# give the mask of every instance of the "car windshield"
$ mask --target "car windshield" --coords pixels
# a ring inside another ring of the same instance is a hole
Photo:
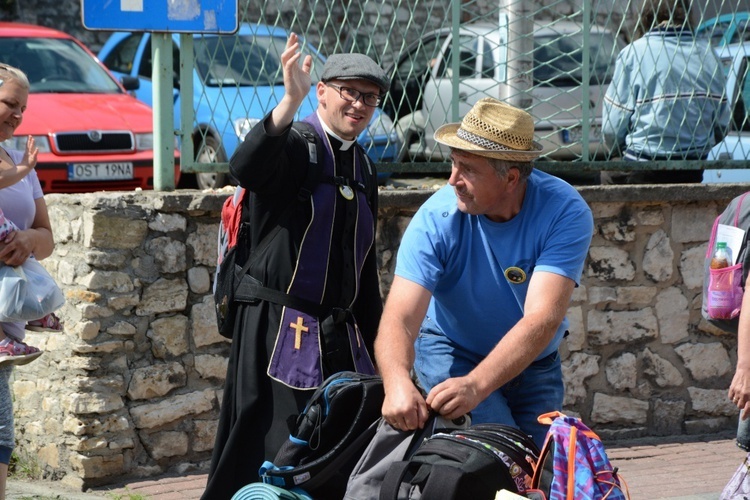
[[[579,86],[583,80],[582,58],[583,54],[583,33],[575,33],[566,35],[534,36],[534,60],[535,64],[533,75],[535,84],[543,86]],[[591,33],[588,38],[591,51],[590,64],[590,84],[600,85],[609,83],[614,66],[614,60],[619,52],[619,48],[612,34],[606,33]]]
[[[3,61],[24,71],[30,81],[30,93],[121,93],[121,89],[107,71],[101,66],[88,53],[72,40],[51,38],[0,38],[0,51]]]
[[[245,86],[268,85],[283,85],[283,74],[280,57],[286,46],[286,38],[246,35],[242,36],[230,35],[222,36],[207,36],[196,38],[194,46],[196,68],[205,85],[211,86],[234,85]],[[312,81],[313,85],[318,82],[321,62],[317,59],[313,65]]]

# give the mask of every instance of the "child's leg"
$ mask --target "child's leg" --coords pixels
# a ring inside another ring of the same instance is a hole
[[[63,331],[63,323],[54,313],[50,313],[42,318],[27,322],[26,326],[26,330],[45,332],[59,332]]]
[[[0,212],[0,241],[4,240],[7,236],[7,235],[13,231],[18,230],[18,227],[11,221],[5,217],[1,209]]]
[[[23,365],[32,361],[41,356],[42,351],[36,347],[25,344],[22,340],[25,336],[23,323],[5,322],[0,324],[4,332],[4,338],[0,342],[0,367],[15,365]]]

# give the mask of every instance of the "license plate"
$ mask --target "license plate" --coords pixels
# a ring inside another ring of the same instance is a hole
[[[133,163],[75,163],[68,165],[68,181],[86,181],[109,180],[128,180],[133,179]]]
[[[565,129],[561,131],[562,143],[567,144],[581,142],[583,135],[582,127],[576,126],[569,129]],[[589,130],[589,142],[599,142],[601,133],[599,126],[592,126]]]

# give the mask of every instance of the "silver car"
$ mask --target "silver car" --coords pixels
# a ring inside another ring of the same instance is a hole
[[[434,142],[433,133],[440,125],[460,120],[479,99],[487,96],[501,98],[507,75],[507,30],[496,23],[470,23],[460,27],[460,47],[459,78],[453,78],[450,53],[454,46],[451,27],[427,33],[404,51],[391,70],[393,80],[389,98],[383,110],[392,117],[404,145],[399,160],[404,161],[419,159],[446,160],[450,151]],[[607,156],[607,151],[600,137],[601,101],[611,77],[615,59],[623,45],[610,31],[594,25],[589,32],[589,88],[582,87],[584,31],[582,25],[569,21],[542,22],[536,21],[533,30],[533,84],[529,111],[535,119],[538,141],[544,146],[546,159],[567,160],[581,158],[583,150],[583,107],[588,106],[589,126],[589,159]],[[453,96],[459,101],[457,117],[452,107]],[[454,80],[458,86],[454,91]]]

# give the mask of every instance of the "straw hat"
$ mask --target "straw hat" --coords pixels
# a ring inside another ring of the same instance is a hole
[[[529,162],[537,158],[543,151],[542,146],[533,140],[534,134],[534,123],[532,117],[524,111],[492,98],[483,98],[474,105],[460,123],[446,124],[437,129],[434,135],[435,140],[441,144],[478,155],[505,160]]]

